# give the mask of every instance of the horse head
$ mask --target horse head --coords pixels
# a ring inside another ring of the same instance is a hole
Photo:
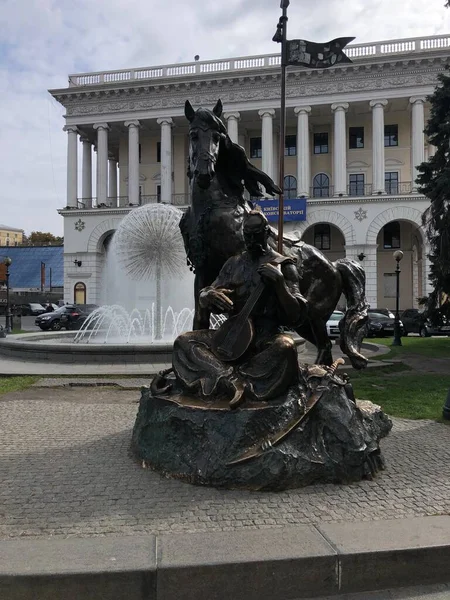
[[[196,112],[188,100],[185,102],[185,115],[190,124],[189,129],[189,168],[188,175],[195,178],[198,185],[203,189],[208,189],[215,174],[215,169],[218,157],[220,144],[221,140],[225,140],[227,136],[226,128],[220,118],[223,108],[220,98],[212,111],[204,108],[199,108]]]

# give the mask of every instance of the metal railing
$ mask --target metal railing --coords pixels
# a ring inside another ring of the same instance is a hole
[[[77,208],[83,210],[110,208],[128,208],[138,207],[147,204],[161,203],[161,198],[157,195],[141,195],[137,204],[129,203],[129,196],[120,196],[112,198],[107,198],[107,202],[98,204],[96,198],[79,198],[77,204]],[[373,184],[349,184],[346,188],[346,195],[350,197],[379,197],[379,193],[373,193]],[[388,196],[407,195],[412,193],[413,189],[413,182],[394,182],[386,182],[385,188],[385,192]],[[315,186],[310,188],[310,193],[309,197],[314,200],[327,199],[334,198],[334,186],[331,185],[326,187]],[[173,194],[171,204],[180,207],[186,207],[190,204],[189,194]]]
[[[69,87],[85,86],[165,78],[180,77],[188,77],[212,73],[245,71],[267,69],[272,69],[280,66],[280,54],[275,54],[261,55],[184,63],[123,70],[94,72],[69,75]],[[370,43],[349,45],[346,49],[346,54],[355,62],[362,59],[378,57],[384,57],[401,54],[413,55],[437,50],[450,47],[450,35],[433,36],[390,40]]]
[[[160,196],[156,195],[141,195],[139,198],[139,202],[134,204],[129,202],[129,196],[108,197],[105,202],[97,203],[97,197],[87,198],[81,198],[77,199],[77,207],[65,207],[68,208],[76,208],[83,210],[114,208],[123,208],[136,207],[148,204],[158,203],[162,202]],[[189,194],[173,194],[171,205],[184,207],[189,205]]]

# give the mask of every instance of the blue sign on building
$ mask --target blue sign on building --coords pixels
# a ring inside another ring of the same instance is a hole
[[[284,222],[291,221],[306,221],[306,198],[302,198],[298,199],[284,199]],[[277,199],[258,199],[254,204],[260,208],[269,221],[278,221],[279,209],[279,204]]]

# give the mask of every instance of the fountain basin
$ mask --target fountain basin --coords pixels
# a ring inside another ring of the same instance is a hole
[[[9,335],[5,338],[0,340],[0,356],[28,361],[49,361],[53,363],[91,364],[95,363],[104,364],[133,364],[137,363],[160,364],[171,364],[173,343],[167,342],[147,344],[143,343],[112,343],[86,344],[73,342],[76,332],[68,331],[42,334],[42,332],[25,334]],[[304,352],[305,341],[298,336],[293,335],[299,352]]]

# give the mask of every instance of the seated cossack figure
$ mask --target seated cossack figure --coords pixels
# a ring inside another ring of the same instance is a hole
[[[298,272],[293,259],[281,255],[268,245],[269,225],[263,213],[253,210],[246,215],[243,229],[246,251],[227,260],[213,284],[203,289],[200,294],[200,305],[217,314],[227,314],[230,318],[217,330],[198,330],[180,335],[174,342],[173,365],[175,375],[182,389],[210,401],[227,399],[233,409],[246,399],[254,401],[267,401],[279,397],[298,381],[299,372],[296,348],[292,337],[282,332],[284,328],[295,328],[306,318],[307,304],[299,289]]]

